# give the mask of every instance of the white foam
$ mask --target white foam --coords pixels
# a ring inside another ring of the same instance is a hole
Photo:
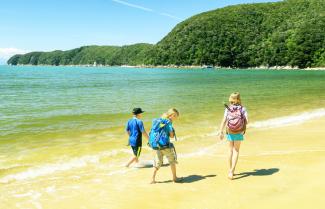
[[[39,201],[40,197],[41,199],[42,194],[40,192],[32,190],[31,190],[26,193],[21,194],[17,194],[13,195],[14,197],[19,198],[24,198],[28,197],[29,198],[29,202],[35,206],[35,208],[40,209],[42,209],[43,208],[40,202]],[[19,206],[21,205],[16,205],[20,208]]]
[[[7,167],[0,167],[1,170],[9,170],[23,167],[27,167],[31,165],[24,164],[26,165],[20,164],[14,164],[12,165],[11,165]],[[1,160],[0,162],[1,164]]]
[[[177,137],[177,141],[181,141],[185,140],[189,138],[194,138],[198,136],[199,135],[185,135],[187,136]],[[175,140],[174,139],[174,141],[175,141]]]
[[[311,149],[307,150],[277,150],[265,152],[263,152],[255,155],[258,156],[264,156],[281,155],[287,155],[301,153],[306,153],[321,152],[325,152],[325,150],[323,149]]]
[[[46,188],[45,191],[50,194],[50,193],[54,193],[56,191],[56,187],[54,186],[50,186]]]
[[[119,150],[114,150],[109,152],[105,152],[95,155],[88,155],[78,158],[74,158],[68,161],[64,162],[60,162],[51,164],[47,164],[40,166],[31,168],[26,171],[14,174],[11,174],[4,177],[0,179],[0,183],[8,183],[12,181],[19,181],[36,178],[41,176],[45,176],[56,172],[60,172],[78,168],[84,167],[90,164],[98,164],[100,159],[104,157],[113,156],[117,155],[118,153],[122,153],[126,152],[129,153],[129,150],[123,149]]]
[[[14,194],[13,196],[18,198],[29,197],[30,197],[36,194],[34,193],[36,192],[30,191],[29,192],[21,194]]]
[[[114,156],[120,153],[128,153],[132,152],[128,149],[121,149],[119,150],[112,150],[114,151],[100,153],[96,155],[88,155],[78,158],[74,158],[65,162],[59,162],[51,164],[47,164],[40,166],[31,168],[26,171],[14,174],[7,175],[0,179],[0,183],[8,183],[14,181],[19,181],[36,178],[42,176],[44,176],[58,172],[84,167],[90,164],[99,164],[100,158]],[[248,125],[249,128],[272,128],[299,124],[305,122],[309,120],[320,118],[325,116],[325,109],[321,108],[313,111],[305,112],[299,114],[283,117],[275,118],[267,120],[254,122]],[[194,152],[181,154],[177,154],[181,158],[188,158],[200,156],[205,155],[210,155],[215,152],[216,146],[223,142],[218,143],[208,147],[202,148]],[[117,170],[109,173],[106,175],[124,174],[131,170],[127,170],[123,169],[121,170]],[[180,141],[189,138],[193,137],[193,134],[188,136],[184,136]],[[262,153],[259,155],[280,154],[285,154],[283,153]],[[214,136],[217,134],[214,132],[204,135],[207,136]],[[144,166],[148,166],[145,163]]]
[[[269,119],[267,120],[254,122],[250,124],[248,124],[247,128],[273,128],[287,126],[300,124],[310,120],[320,118],[325,116],[325,108],[320,108],[322,109],[317,109],[312,111],[306,112],[289,116],[282,117]]]

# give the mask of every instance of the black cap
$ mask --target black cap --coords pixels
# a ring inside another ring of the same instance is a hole
[[[144,112],[141,108],[134,108],[132,112],[134,115],[140,114]]]

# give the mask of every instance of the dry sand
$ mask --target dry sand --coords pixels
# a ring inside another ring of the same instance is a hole
[[[322,198],[325,193],[325,183],[323,175],[325,171],[325,117],[299,125],[270,129],[249,129],[242,145],[236,171],[235,180],[227,180],[227,141],[219,142],[213,137],[202,138],[205,144],[210,144],[210,146],[183,147],[178,141],[179,163],[177,167],[179,176],[185,177],[183,183],[171,183],[171,173],[169,167],[162,167],[158,173],[157,180],[161,182],[154,185],[149,184],[152,168],[139,169],[121,176],[115,176],[112,181],[121,185],[119,192],[114,192],[106,200],[112,203],[110,208],[200,208],[217,208],[224,209],[245,208],[249,209],[260,208],[323,208],[324,204]]]

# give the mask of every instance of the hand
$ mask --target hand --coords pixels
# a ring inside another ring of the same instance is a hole
[[[221,131],[220,130],[217,134],[217,135],[221,141],[222,139],[223,141],[224,135],[225,134]]]

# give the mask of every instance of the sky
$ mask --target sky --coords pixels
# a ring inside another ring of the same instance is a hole
[[[119,46],[137,43],[150,43],[154,44],[159,41],[179,23],[194,15],[207,11],[231,5],[247,3],[273,2],[279,0],[27,0],[0,0],[0,64],[2,64],[13,55],[33,51],[39,51],[66,50],[75,48],[86,45],[115,45]]]

